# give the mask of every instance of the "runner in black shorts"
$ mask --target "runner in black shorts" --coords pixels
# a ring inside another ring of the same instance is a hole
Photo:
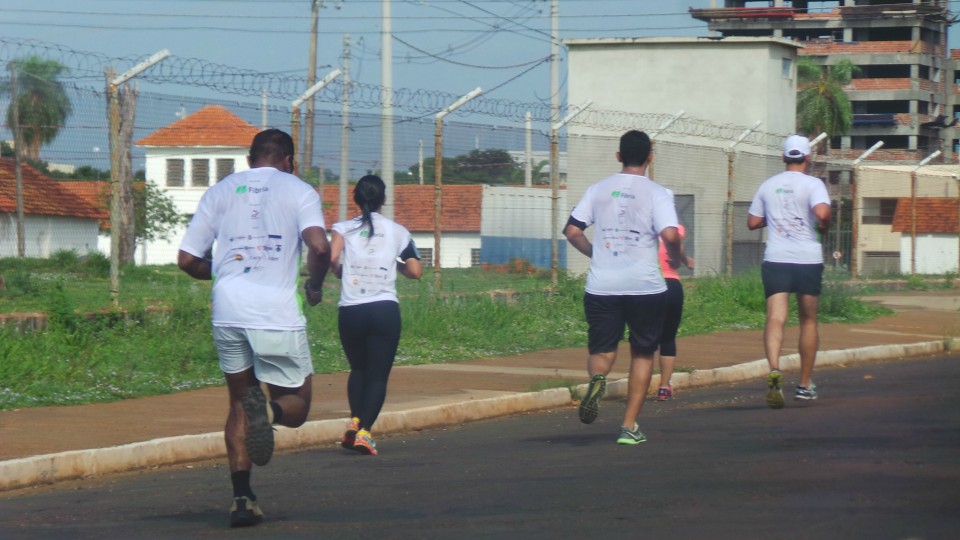
[[[623,165],[621,171],[588,187],[569,218],[563,233],[571,245],[591,261],[585,287],[584,308],[588,324],[588,372],[591,378],[579,408],[580,421],[589,424],[597,418],[601,399],[605,393],[606,379],[616,361],[618,345],[628,327],[631,355],[626,408],[617,444],[634,445],[647,441],[637,423],[652,376],[654,359],[663,322],[667,287],[661,274],[658,259],[658,242],[662,239],[666,245],[673,265],[680,264],[681,243],[673,197],[669,191],[643,175],[652,159],[650,138],[640,131],[629,131],[621,137],[617,158]],[[594,225],[594,243],[584,234],[585,229]]]
[[[767,262],[763,262],[761,266],[761,275],[766,298],[778,293],[794,293],[802,295],[820,296],[822,288],[822,277],[824,268],[824,264],[802,264]]]
[[[750,230],[767,228],[767,239],[761,273],[765,291],[767,312],[764,336],[764,346],[770,368],[767,380],[766,403],[771,408],[778,409],[784,407],[783,380],[779,365],[784,329],[788,316],[789,294],[795,294],[799,310],[800,334],[798,347],[800,355],[800,380],[795,393],[795,400],[810,401],[818,398],[811,378],[818,347],[818,306],[823,270],[823,255],[820,237],[827,232],[831,217],[830,198],[822,180],[805,174],[810,162],[810,145],[805,136],[793,135],[785,140],[783,154],[785,171],[766,180],[759,188],[749,208],[747,225]]]

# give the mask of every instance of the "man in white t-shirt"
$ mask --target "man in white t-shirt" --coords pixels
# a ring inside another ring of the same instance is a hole
[[[674,268],[679,265],[682,257],[678,223],[672,193],[644,176],[652,158],[652,143],[645,133],[633,130],[621,136],[616,158],[622,165],[622,171],[590,186],[570,215],[564,234],[572,246],[591,259],[585,290],[584,309],[588,325],[588,370],[591,380],[579,409],[580,421],[590,424],[597,418],[600,399],[605,394],[606,379],[616,360],[619,343],[623,338],[625,327],[629,328],[631,359],[626,410],[617,443],[633,445],[647,441],[637,422],[650,383],[664,315],[667,287],[660,271],[658,255],[659,239],[663,240]],[[592,243],[583,231],[595,224]]]
[[[233,491],[230,526],[254,525],[264,518],[250,485],[251,464],[265,465],[272,455],[274,444],[272,423],[296,428],[304,423],[310,408],[313,366],[306,335],[306,324],[298,291],[300,261],[304,243],[310,276],[304,286],[307,303],[313,307],[322,300],[322,286],[331,258],[318,191],[293,175],[294,144],[289,134],[272,128],[255,135],[248,158],[251,169],[230,175],[205,191],[180,247],[178,265],[184,272],[200,280],[215,279],[212,290],[212,328],[220,362],[228,388],[230,409],[224,430]],[[260,382],[266,383],[270,399],[261,391]],[[216,245],[212,261],[204,257]]]
[[[765,353],[771,370],[767,378],[768,389],[766,400],[769,407],[776,409],[784,407],[783,380],[779,365],[785,323],[788,317],[789,295],[795,293],[799,310],[800,329],[799,346],[801,365],[801,377],[795,393],[795,400],[810,401],[818,398],[811,378],[818,346],[818,305],[824,265],[820,237],[827,232],[831,217],[830,199],[824,183],[820,179],[807,175],[811,151],[808,139],[798,134],[786,138],[782,155],[787,170],[766,180],[759,188],[750,206],[747,226],[751,230],[767,227],[767,241],[761,270],[766,298],[767,311],[764,338]]]

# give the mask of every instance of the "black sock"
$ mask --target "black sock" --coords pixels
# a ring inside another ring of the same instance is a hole
[[[276,424],[280,423],[282,416],[283,411],[279,404],[274,401],[268,402],[273,412],[274,417],[273,419],[273,423]]]
[[[255,502],[256,497],[253,493],[250,484],[251,471],[238,471],[231,473],[231,479],[233,487],[233,494],[234,498],[246,496]]]

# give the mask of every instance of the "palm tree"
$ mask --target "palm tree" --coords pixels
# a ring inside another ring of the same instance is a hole
[[[14,60],[18,71],[17,103],[10,102],[7,112],[7,125],[13,125],[13,113],[17,110],[23,146],[21,155],[28,161],[39,161],[41,146],[53,141],[72,111],[72,106],[62,84],[56,80],[68,68],[54,60],[46,60],[36,56],[31,56],[24,59]]]
[[[851,129],[853,116],[851,102],[842,88],[850,84],[853,75],[859,72],[859,68],[850,60],[844,59],[832,65],[820,65],[808,57],[803,57],[797,62],[798,82],[797,111],[796,123],[798,131],[812,136],[825,132],[832,137],[844,135]]]

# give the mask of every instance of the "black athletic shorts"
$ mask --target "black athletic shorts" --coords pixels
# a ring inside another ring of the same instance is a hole
[[[763,261],[761,268],[761,274],[766,298],[778,293],[792,293],[815,296],[819,296],[822,288],[822,277],[824,268],[824,264],[801,264],[769,262]]]
[[[629,339],[633,353],[650,354],[657,351],[663,323],[667,292],[656,294],[641,295],[605,296],[586,293],[584,297],[584,310],[588,325],[588,350],[590,354],[605,353],[615,351],[623,338],[625,327],[629,330]]]

